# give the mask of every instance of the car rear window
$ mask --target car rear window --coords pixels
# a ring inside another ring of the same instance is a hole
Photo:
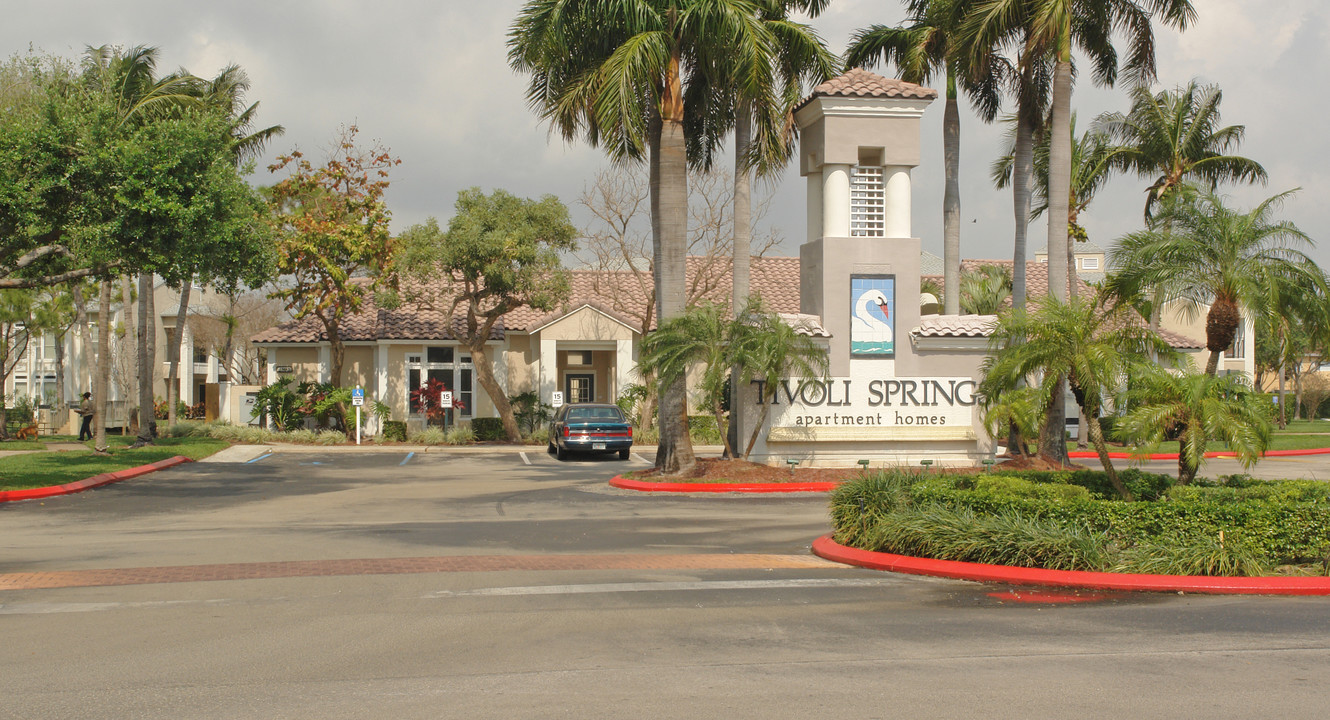
[[[571,408],[568,413],[568,419],[584,421],[595,420],[621,422],[623,417],[617,408]]]

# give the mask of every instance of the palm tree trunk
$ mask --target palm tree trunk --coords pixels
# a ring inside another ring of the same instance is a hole
[[[1066,378],[1046,379],[1046,381],[1051,386],[1049,403],[1044,424],[1041,429],[1039,445],[1039,455],[1049,462],[1058,465],[1065,465],[1069,463],[1066,445],[1065,412]]]
[[[1124,500],[1133,501],[1134,497],[1130,491],[1121,480],[1111,462],[1098,418],[1082,407],[1082,415],[1086,420],[1086,424],[1088,428],[1088,433],[1111,484]]]
[[[99,302],[98,334],[96,360],[96,374],[93,387],[94,405],[94,428],[95,434],[94,449],[99,454],[106,454],[108,450],[106,435],[106,412],[110,383],[110,357],[111,283],[108,279],[101,282]],[[129,309],[125,307],[124,314],[129,315]]]
[[[1070,116],[1071,94],[1071,74],[1069,41],[1065,39],[1055,69],[1050,130],[1048,208],[1046,215],[1048,220],[1047,234],[1049,295],[1063,301],[1068,299],[1068,219],[1071,164],[1070,160],[1071,148]]]
[[[1179,440],[1179,453],[1178,466],[1179,470],[1178,479],[1178,485],[1188,485],[1194,478],[1197,472],[1197,468],[1190,466],[1186,458],[1186,440]]]
[[[1030,188],[1033,176],[1033,143],[1034,124],[1031,116],[1035,109],[1022,107],[1018,109],[1016,136],[1013,151],[1012,186],[1013,190],[1013,207],[1015,226],[1014,240],[1012,300],[1014,308],[1020,309],[1025,307],[1027,295],[1026,273],[1028,228],[1032,201]]]
[[[761,409],[756,423],[751,434],[742,456],[744,460],[748,460],[768,416],[768,404],[764,401],[760,406]]]
[[[745,306],[749,299],[751,251],[751,173],[747,157],[751,139],[751,103],[745,100],[740,102],[735,121],[735,154],[733,215],[732,312],[738,314]],[[727,431],[725,457],[733,457],[738,443],[738,424],[731,422]],[[736,406],[734,400],[739,395],[738,380],[742,370],[737,366],[733,366],[730,373],[731,413]]]
[[[192,277],[188,277],[183,281],[180,295],[179,306],[176,317],[176,328],[174,342],[169,344],[167,350],[169,371],[168,386],[168,429],[177,423],[177,405],[180,395],[180,371],[181,361],[180,352],[182,344],[190,293],[192,288]]]
[[[155,324],[153,316],[155,309],[153,299],[153,274],[142,272],[139,276],[139,336],[138,340],[139,400],[139,429],[135,444],[152,444],[155,433],[154,367],[155,363]]]
[[[1282,362],[1279,369],[1278,386],[1278,390],[1279,394],[1278,399],[1279,415],[1277,419],[1277,424],[1280,429],[1285,429],[1287,426],[1286,420],[1287,416],[1285,394],[1285,369]]]
[[[960,313],[960,300],[959,280],[961,259],[960,254],[960,232],[961,220],[959,180],[960,144],[960,123],[954,74],[949,64],[947,71],[947,97],[944,109],[943,141],[944,145],[944,188],[943,211],[944,239],[944,314],[955,315]]]
[[[683,100],[679,67],[679,51],[676,47],[672,56],[661,103],[661,128],[658,142],[654,144],[658,153],[656,204],[659,218],[656,244],[659,249],[660,263],[656,268],[659,286],[660,322],[684,315],[686,308],[686,265],[688,212],[687,201],[687,163],[685,137],[683,126]],[[687,473],[696,463],[688,431],[686,380],[681,377],[662,388],[660,403],[660,437],[655,465],[664,474]]]

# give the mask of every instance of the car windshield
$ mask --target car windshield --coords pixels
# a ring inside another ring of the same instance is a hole
[[[622,416],[618,408],[608,407],[593,407],[591,408],[571,408],[568,413],[567,419],[571,421],[603,421],[622,422]]]

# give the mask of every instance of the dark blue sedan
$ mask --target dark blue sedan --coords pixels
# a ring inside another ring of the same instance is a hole
[[[563,460],[569,451],[604,452],[617,452],[620,459],[628,460],[633,440],[633,428],[616,405],[610,404],[581,403],[565,405],[559,408],[550,424],[548,452]]]

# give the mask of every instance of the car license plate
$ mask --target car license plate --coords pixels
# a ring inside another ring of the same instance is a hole
[[[593,443],[592,448],[594,450],[603,450],[607,447],[605,443]]]

